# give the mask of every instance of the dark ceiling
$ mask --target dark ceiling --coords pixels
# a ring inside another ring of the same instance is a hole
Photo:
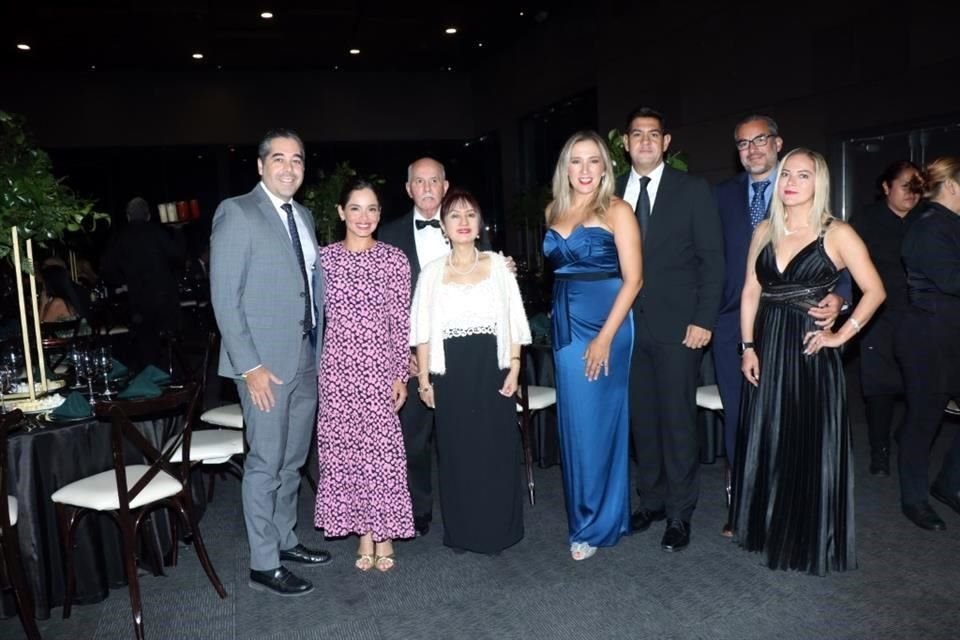
[[[33,2],[26,0],[5,8],[0,29],[0,70],[78,70],[173,71],[195,70],[384,71],[468,71],[505,45],[527,36],[565,10],[542,3],[536,6],[498,3],[326,1],[250,2],[246,0],[86,2],[81,1]],[[260,18],[262,11],[273,11],[273,19]],[[444,32],[451,25],[459,31],[452,36]],[[17,49],[20,43],[30,45],[30,52]],[[350,48],[360,48],[359,56],[349,54]],[[203,53],[203,60],[193,60],[193,53]]]

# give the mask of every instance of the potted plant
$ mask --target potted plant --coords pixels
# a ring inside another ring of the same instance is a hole
[[[12,251],[12,238],[8,230],[16,227],[21,238],[34,239],[42,247],[48,242],[62,240],[66,233],[92,229],[100,219],[109,221],[109,215],[94,210],[94,203],[75,194],[58,178],[54,176],[49,156],[42,150],[34,147],[23,125],[23,117],[0,111],[0,230],[0,258],[9,257]]]

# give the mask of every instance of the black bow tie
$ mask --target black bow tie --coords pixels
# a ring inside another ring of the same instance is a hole
[[[421,230],[428,226],[433,227],[439,229],[441,226],[439,220],[435,219],[425,220],[421,220],[417,219],[415,222],[416,230]]]

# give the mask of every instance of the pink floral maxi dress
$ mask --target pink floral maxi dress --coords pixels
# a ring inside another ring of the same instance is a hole
[[[325,328],[322,359],[318,374],[319,404],[317,436],[320,469],[314,523],[330,538],[372,532],[374,540],[414,537],[412,506],[407,484],[405,451],[399,419],[393,408],[391,393],[393,380],[407,381],[409,354],[407,343],[409,332],[410,268],[405,254],[391,245],[378,242],[369,250],[351,253],[339,242],[320,249],[320,260],[325,276]]]

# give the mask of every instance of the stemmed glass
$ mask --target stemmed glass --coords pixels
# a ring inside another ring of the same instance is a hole
[[[79,349],[72,353],[72,357],[75,358],[73,362],[76,375],[78,379],[82,378],[86,379],[89,395],[89,403],[91,406],[95,405],[95,401],[92,383],[96,370],[95,362],[89,351],[85,349]]]
[[[81,383],[82,371],[82,347],[74,343],[71,347],[68,355],[68,359],[73,365],[74,384],[69,388],[74,389],[82,389],[84,385]]]
[[[95,365],[97,370],[103,374],[104,388],[103,397],[108,399],[112,397],[110,387],[109,374],[113,367],[111,348],[108,346],[101,346],[97,351],[95,355]]]

